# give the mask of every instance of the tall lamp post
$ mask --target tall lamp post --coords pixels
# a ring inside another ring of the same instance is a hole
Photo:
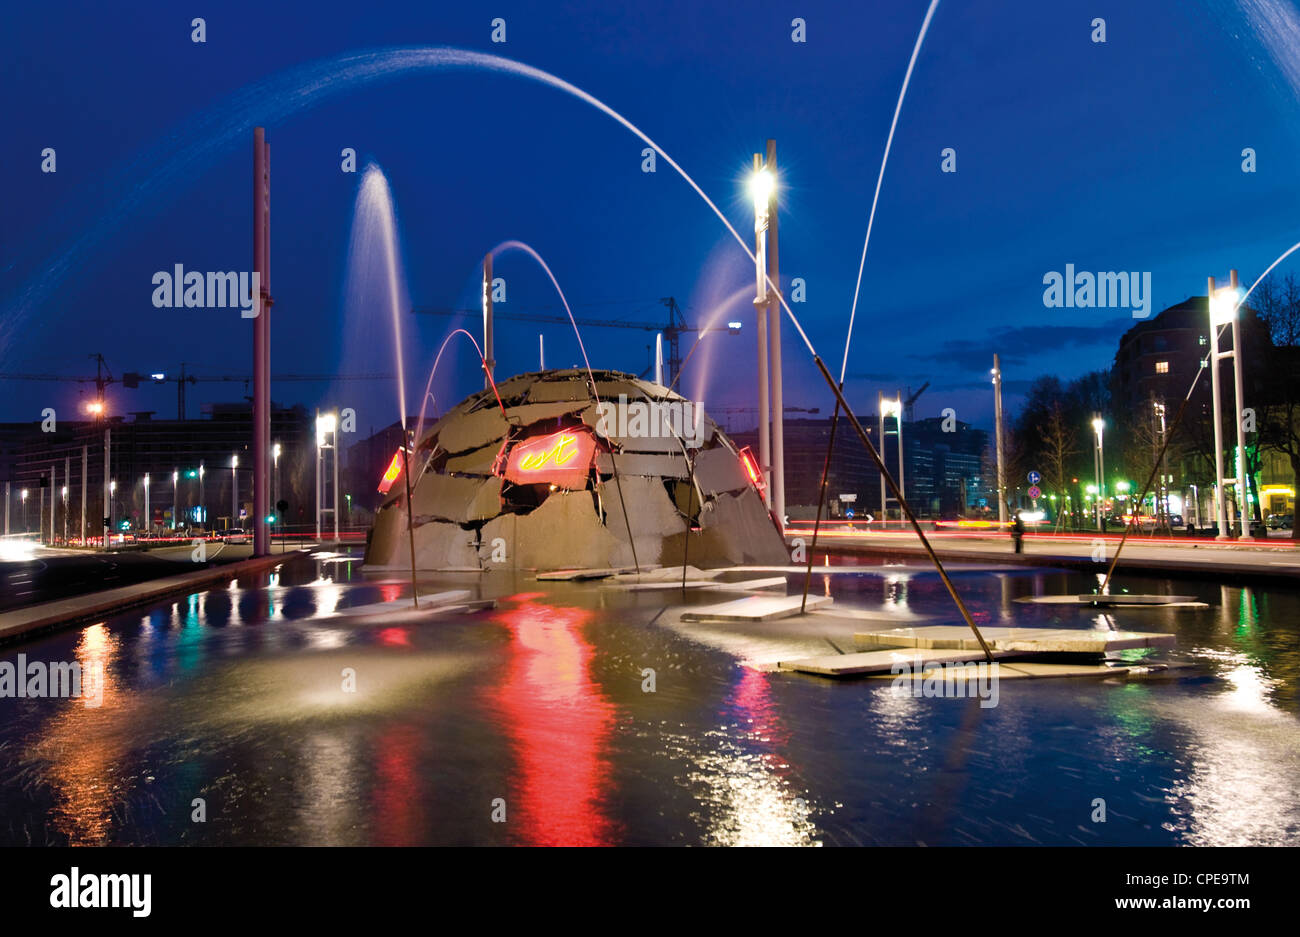
[[[237,478],[238,458],[238,454],[232,454],[231,462],[232,486],[231,518],[228,527],[234,527],[238,516],[238,489]]]
[[[148,534],[152,534],[152,517],[150,505],[150,473],[146,472],[143,479],[144,493],[144,527]]]
[[[1214,277],[1208,279],[1210,331],[1210,360],[1215,448],[1216,480],[1215,504],[1219,530],[1216,540],[1226,540],[1229,536],[1223,484],[1236,484],[1237,502],[1241,525],[1241,540],[1251,541],[1249,494],[1246,484],[1245,447],[1243,411],[1243,379],[1241,359],[1241,335],[1238,311],[1240,295],[1236,270],[1231,270],[1229,287],[1216,290]],[[1219,362],[1228,357],[1233,362],[1237,451],[1235,478],[1225,477],[1223,468],[1222,409],[1220,397]],[[1232,351],[1219,351],[1219,328],[1231,324]]]
[[[769,393],[769,380],[767,260],[767,236],[771,195],[776,183],[772,173],[764,167],[761,154],[753,154],[753,172],[748,183],[755,210],[755,231],[756,297],[754,301],[757,319],[759,406],[758,422],[760,470],[764,477],[763,495],[767,508],[772,510],[772,467],[770,430],[771,416]]]
[[[1104,529],[1103,515],[1105,494],[1104,475],[1104,461],[1103,434],[1105,423],[1101,416],[1097,413],[1092,420],[1092,426],[1095,432],[1096,445],[1095,450],[1095,459],[1096,481],[1098,491],[1097,510],[1097,521],[1099,529]]]
[[[993,367],[991,372],[994,390],[995,434],[996,481],[998,506],[998,520],[1000,525],[1005,525],[1007,521],[1007,511],[1006,482],[1004,466],[1004,457],[1002,399],[1002,377],[999,356],[995,354]]]
[[[173,522],[173,531],[177,529],[179,518],[179,491],[178,487],[179,481],[179,472],[177,468],[173,469],[173,504],[172,508]]]

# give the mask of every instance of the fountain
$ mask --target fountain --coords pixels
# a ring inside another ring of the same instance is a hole
[[[471,395],[436,421],[413,446],[410,469],[415,565],[418,569],[615,569],[637,565],[682,565],[687,555],[696,566],[787,563],[783,540],[764,509],[752,456],[736,447],[717,426],[681,395],[621,372],[580,368],[522,374]],[[397,472],[384,476],[387,496],[367,541],[366,568],[402,568],[407,498],[397,484]],[[616,457],[622,473],[613,485]]]

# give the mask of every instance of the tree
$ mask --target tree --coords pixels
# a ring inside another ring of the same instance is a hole
[[[1280,288],[1266,279],[1256,290],[1256,305],[1272,339],[1272,347],[1266,351],[1264,404],[1259,422],[1261,444],[1287,455],[1294,475],[1293,486],[1300,486],[1300,286],[1293,275],[1288,274]],[[1300,531],[1293,523],[1292,540],[1300,540]]]
[[[1071,477],[1070,462],[1079,452],[1077,445],[1078,437],[1077,430],[1068,423],[1062,401],[1058,398],[1052,402],[1045,422],[1038,427],[1044,469],[1043,474],[1049,488],[1058,498],[1058,523],[1068,509],[1070,490],[1066,480]]]

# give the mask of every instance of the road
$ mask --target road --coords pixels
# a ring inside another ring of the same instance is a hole
[[[132,584],[249,558],[252,546],[228,545],[215,542],[207,544],[207,561],[203,563],[192,562],[190,545],[158,548],[150,551],[94,552],[37,548],[31,559],[0,562],[0,611],[6,611],[34,604]]]
[[[1220,542],[1208,539],[1131,537],[1124,545],[1118,569],[1146,570],[1185,575],[1223,575],[1300,581],[1300,547],[1289,539],[1273,538],[1252,543]],[[926,537],[942,559],[991,561],[1040,566],[1056,565],[1088,571],[1104,571],[1117,550],[1121,536],[1027,534],[1022,555],[1014,554],[1010,536],[962,531],[926,531]],[[832,529],[821,530],[817,546],[819,554],[824,548],[833,554],[924,555],[924,550],[914,533]],[[810,537],[811,525],[797,524],[787,530],[787,539]]]

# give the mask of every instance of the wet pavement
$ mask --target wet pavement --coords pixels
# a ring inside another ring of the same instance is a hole
[[[834,681],[743,666],[743,625],[732,637],[676,621],[681,592],[632,592],[597,582],[539,582],[525,574],[422,576],[421,591],[464,589],[499,600],[496,609],[432,618],[404,615],[410,584],[391,574],[365,576],[355,554],[290,559],[276,572],[1,649],[0,661],[75,661],[104,673],[101,699],[0,699],[0,844],[154,844],[1280,844],[1300,841],[1300,593],[1131,578],[1118,584],[1135,592],[1195,593],[1208,609],[1124,609],[1112,613],[1014,603],[1019,595],[1091,591],[1093,577],[1038,569],[954,568],[953,577],[980,624],[1174,631],[1180,647],[1168,657],[1195,665],[1160,681],[1006,681],[992,709],[973,699],[918,698],[894,692],[889,680]],[[862,560],[862,566],[818,571],[812,588],[845,604],[952,622],[956,615],[939,579],[920,564]],[[349,622],[337,609],[390,602],[392,617]],[[688,604],[713,604],[727,597],[710,591],[686,598]]]

